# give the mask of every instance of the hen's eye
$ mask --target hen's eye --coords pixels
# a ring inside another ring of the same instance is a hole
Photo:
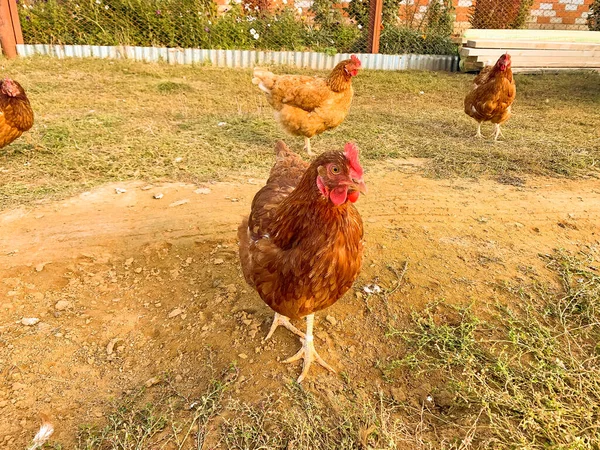
[[[333,174],[338,174],[340,171],[340,169],[336,166],[332,166],[331,170]]]

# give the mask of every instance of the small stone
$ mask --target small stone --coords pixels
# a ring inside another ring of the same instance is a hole
[[[205,195],[210,193],[211,191],[210,189],[205,187],[202,187],[195,190],[194,189],[194,193],[199,194],[203,194]]]
[[[252,320],[250,319],[245,319],[247,320],[243,320],[243,322],[245,325],[250,326],[252,324]]]
[[[115,188],[115,190],[116,194],[120,194],[128,192],[127,191],[127,190],[123,188]]]
[[[168,318],[173,318],[178,316],[182,314],[183,314],[184,311],[180,308],[177,308],[173,310],[168,314]]]
[[[21,324],[27,326],[32,326],[37,324],[40,320],[39,318],[24,318],[21,320]]]
[[[154,194],[153,198],[156,199],[162,199],[164,197],[163,193],[157,193],[155,194]]]
[[[175,381],[177,382],[181,382],[183,379],[184,378],[180,375],[178,375],[175,377]]]
[[[145,382],[145,386],[148,388],[160,383],[162,381],[157,377],[153,377],[151,378]]]
[[[134,258],[129,258],[124,262],[125,266],[129,266],[134,262]]]
[[[237,356],[241,359],[245,359],[244,360],[248,358],[248,356],[246,355],[247,354],[241,353]]]
[[[142,272],[142,268],[140,267],[139,267],[134,270],[136,274],[137,272],[138,274]]]
[[[113,354],[115,345],[120,341],[124,341],[123,340],[122,338],[115,337],[117,338],[113,338],[108,344],[106,348],[107,355],[111,355]]]
[[[59,300],[55,305],[55,309],[58,311],[62,311],[70,307],[72,303],[66,300]]]
[[[334,316],[328,315],[327,314],[326,319],[331,325],[335,326],[337,323],[337,321]]]
[[[36,272],[40,272],[44,269],[45,265],[49,264],[49,262],[44,262],[35,266],[35,268]]]
[[[213,260],[213,264],[216,265],[220,265],[224,263],[224,259],[220,258],[217,258]]]
[[[189,199],[183,199],[169,204],[169,207],[175,207],[183,205],[189,203]]]

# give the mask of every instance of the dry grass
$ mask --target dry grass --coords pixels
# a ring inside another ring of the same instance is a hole
[[[58,60],[39,57],[3,62],[4,73],[19,80],[26,88],[36,113],[34,129],[0,152],[0,210],[36,200],[68,195],[108,181],[136,179],[199,181],[234,178],[248,173],[265,175],[272,161],[273,142],[284,136],[263,97],[250,82],[250,71],[101,60]],[[364,71],[355,81],[356,97],[348,119],[337,129],[315,139],[314,146],[317,151],[339,146],[344,141],[355,140],[363,150],[365,159],[376,160],[398,157],[429,157],[428,173],[438,176],[478,176],[486,174],[507,177],[525,174],[584,176],[596,171],[596,163],[600,155],[600,116],[597,111],[600,100],[600,75],[593,73],[517,76],[518,96],[514,116],[504,128],[505,141],[497,143],[474,140],[475,123],[462,113],[462,101],[473,75],[438,73]],[[302,143],[300,139],[287,137],[287,141],[300,151]]]
[[[103,428],[82,427],[79,438],[78,450],[117,450],[151,448],[264,450],[356,450],[379,449],[417,450],[522,449],[598,450],[600,439],[600,309],[600,255],[598,247],[590,246],[575,254],[561,252],[540,256],[555,274],[557,283],[552,287],[533,274],[529,284],[506,285],[502,287],[513,300],[511,306],[497,305],[496,311],[478,311],[472,306],[454,307],[438,302],[413,315],[411,324],[394,331],[397,304],[388,319],[388,349],[397,356],[380,362],[383,378],[365,386],[342,375],[344,382],[334,391],[314,391],[292,383],[274,392],[266,392],[261,400],[248,403],[236,396],[237,369],[233,365],[220,373],[213,372],[213,381],[200,393],[190,398],[177,391],[167,382],[151,396],[143,389],[117,401]],[[401,385],[418,386],[424,379],[428,384],[421,401],[395,395],[394,388]],[[62,449],[60,443],[54,442],[45,448]],[[384,292],[378,295],[382,301],[394,292]]]

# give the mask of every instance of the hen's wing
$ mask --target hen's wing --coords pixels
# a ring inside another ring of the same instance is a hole
[[[474,85],[474,89],[486,82],[493,68],[492,64],[484,67],[474,79],[473,81]]]
[[[275,148],[276,156],[276,161],[271,170],[269,178],[266,184],[255,196],[252,203],[250,216],[244,219],[238,228],[239,252],[244,277],[250,286],[255,286],[254,275],[254,265],[253,256],[249,247],[268,234],[270,226],[273,220],[277,207],[295,188],[308,166],[298,155],[289,150],[283,141],[278,141]]]
[[[330,96],[332,92],[324,79],[315,77],[292,75],[274,75],[273,73],[259,69],[255,69],[254,74],[253,83],[258,85],[267,95],[273,107],[278,109],[285,105],[291,105],[309,112],[314,110],[323,104]]]
[[[269,228],[275,212],[280,203],[294,190],[308,166],[298,155],[288,149],[283,141],[278,141],[275,148],[276,156],[276,163],[271,169],[269,178],[266,184],[255,196],[252,203],[248,229],[251,235],[252,239],[258,239],[262,236],[268,233]]]
[[[500,117],[504,116],[516,97],[516,88],[513,78],[509,79],[499,74],[493,76],[488,74],[487,80],[482,84],[473,89],[465,98],[465,112],[470,116],[480,121],[484,121],[491,120],[496,117]]]

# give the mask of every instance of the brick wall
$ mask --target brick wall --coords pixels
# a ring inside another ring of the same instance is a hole
[[[564,29],[587,30],[587,18],[590,6],[594,0],[534,0],[530,16],[527,21],[527,29]],[[469,17],[471,9],[475,4],[477,0],[453,0],[453,5],[455,9],[455,19],[454,28],[455,34],[459,34],[466,29],[470,28]],[[429,3],[436,0],[403,0],[401,4],[400,17],[405,18],[407,13],[418,23],[423,17]],[[286,4],[301,8],[305,15],[313,0],[246,0],[244,1],[253,4],[263,1],[272,5]],[[216,0],[219,12],[228,11],[230,3],[241,3],[243,0]],[[341,4],[346,5],[351,0],[340,0]],[[507,0],[496,0],[500,2]]]
[[[532,29],[562,29],[587,30],[587,18],[590,6],[594,0],[534,0],[530,15],[527,21],[527,28]],[[476,0],[453,0],[456,14],[455,27],[455,33],[459,33],[470,27],[469,20],[469,14],[471,7],[475,5]],[[500,2],[504,0],[496,0]]]

